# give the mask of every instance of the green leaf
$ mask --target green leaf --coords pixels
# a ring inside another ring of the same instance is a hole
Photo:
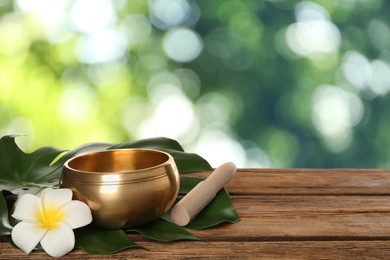
[[[100,229],[92,225],[88,225],[88,226],[75,230],[76,243],[76,247],[80,248],[90,254],[110,254],[118,252],[128,248],[142,248],[130,239],[124,231],[120,229]]]
[[[184,195],[188,193],[198,184],[202,181],[204,180],[204,178],[194,177],[192,177],[180,176],[180,183],[179,194]]]
[[[198,238],[193,235],[183,228],[174,224],[161,219],[159,219],[149,224],[140,227],[128,229],[124,231],[131,232],[137,232],[148,238],[158,241],[167,242],[175,241],[180,240],[198,240]]]
[[[12,226],[10,225],[8,215],[8,211],[7,204],[5,200],[2,192],[0,192],[0,235],[8,235],[10,234],[12,230]]]
[[[233,205],[230,197],[228,193],[225,189],[221,189],[217,194],[213,201],[208,204],[186,227],[190,229],[204,229],[223,223],[237,223],[240,219]],[[180,177],[180,194],[186,194],[200,182],[204,179],[199,178],[189,177]]]
[[[178,168],[179,173],[190,173],[195,172],[208,171],[212,170],[212,168],[208,162],[203,158],[197,154],[193,153],[187,153],[164,148],[160,150],[167,152],[172,155]]]
[[[57,165],[61,167],[61,170],[63,165],[67,160],[68,160],[76,156],[77,156],[88,153],[95,152],[107,149],[113,145],[114,144],[108,143],[96,142],[92,142],[77,147],[65,153],[59,158],[55,161],[53,165]]]
[[[0,140],[0,189],[7,190],[19,195],[27,193],[36,194],[43,188],[57,186],[61,175],[63,165],[65,161],[75,156],[89,152],[100,151],[112,146],[112,144],[106,143],[91,143],[85,144],[67,152],[64,150],[51,147],[43,147],[29,154],[23,152],[17,145],[15,141],[16,135],[3,136]]]
[[[144,148],[157,149],[157,150],[162,148],[175,150],[180,151],[184,151],[180,144],[175,140],[169,138],[163,137],[160,137],[156,138],[151,138],[140,140],[122,143],[110,147],[110,149],[134,148]]]
[[[15,143],[15,135],[12,136],[5,136],[0,139],[0,190],[8,190],[16,194],[31,193],[36,193],[41,189],[45,187],[51,187],[58,183],[58,175],[56,171],[60,166],[50,166],[50,163],[59,155],[65,151],[51,147],[43,147],[29,154],[24,153]]]
[[[174,159],[180,173],[187,173],[203,171],[208,171],[212,169],[210,165],[205,159],[198,155],[193,153],[186,153],[177,141],[167,138],[160,137],[162,138],[154,138],[141,140],[133,142],[122,143],[111,147],[109,149],[137,148],[146,148],[164,151],[172,155]]]

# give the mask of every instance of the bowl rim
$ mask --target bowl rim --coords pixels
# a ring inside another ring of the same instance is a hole
[[[66,161],[63,166],[63,174],[65,170],[69,170],[73,173],[78,174],[86,174],[103,175],[125,174],[126,173],[141,173],[147,171],[154,171],[166,165],[172,165],[173,161],[173,168],[177,168],[175,161],[172,155],[164,151],[159,150],[155,149],[143,148],[124,148],[122,149],[116,149],[104,150],[92,152],[85,153],[71,158]],[[167,160],[166,160],[160,164],[154,165],[150,167],[143,168],[134,170],[112,171],[91,171],[81,170],[70,166],[69,163],[74,160],[79,159],[85,156],[92,156],[96,154],[106,153],[125,152],[137,152],[135,151],[148,152],[153,152],[163,154],[167,156]]]

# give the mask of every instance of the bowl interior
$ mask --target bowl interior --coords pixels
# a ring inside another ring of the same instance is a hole
[[[78,171],[101,173],[110,172],[121,172],[134,171],[156,167],[168,161],[170,157],[165,153],[153,150],[122,149],[118,150],[110,150],[83,155],[72,159],[68,163],[68,167]]]

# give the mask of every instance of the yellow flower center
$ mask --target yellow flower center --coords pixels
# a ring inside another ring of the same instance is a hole
[[[39,212],[38,215],[38,219],[43,228],[47,229],[51,229],[56,227],[59,224],[57,223],[61,221],[64,219],[64,215],[63,212],[58,210],[58,207],[50,206],[48,206],[44,205],[46,206],[44,210]]]

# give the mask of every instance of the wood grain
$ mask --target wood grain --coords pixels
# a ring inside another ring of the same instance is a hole
[[[220,259],[232,258],[261,259],[390,259],[390,170],[346,170],[334,169],[330,170],[298,169],[240,169],[238,173],[226,188],[232,196],[235,207],[242,220],[235,224],[225,224],[211,229],[191,232],[199,237],[201,241],[185,241],[169,243],[154,242],[137,234],[129,234],[139,244],[146,247],[151,251],[134,249],[107,256],[88,255],[80,250],[75,250],[63,258],[68,259],[80,259],[84,258],[99,259],[197,259],[201,258]],[[27,259],[26,255],[21,251],[13,248],[3,237],[0,241],[0,259]],[[49,258],[43,253],[35,252],[28,256],[31,259]],[[210,172],[192,174],[206,177]]]
[[[287,196],[271,197],[261,196],[256,198],[234,199],[234,204],[242,220],[234,225],[224,225],[208,230],[194,232],[201,240],[220,241],[265,241],[270,240],[274,241],[313,240],[359,240],[390,239],[390,198],[366,196],[353,197],[341,196],[326,196],[322,197],[314,196],[295,197]]]
[[[274,194],[281,195],[390,195],[390,170],[372,169],[239,169],[236,175],[226,187],[231,195],[270,195]],[[210,172],[201,172],[203,173],[192,174],[192,176],[207,177]]]
[[[150,241],[139,243],[151,250],[148,251],[137,249],[123,251],[115,254],[102,256],[98,255],[91,255],[79,250],[75,250],[60,259],[170,259],[271,259],[377,259],[390,259],[390,241],[302,241],[280,242],[243,242],[239,241],[233,242],[205,242],[199,241],[191,242],[159,243]],[[34,252],[29,255],[24,254],[14,249],[8,244],[0,244],[0,259],[54,259],[42,252]]]

